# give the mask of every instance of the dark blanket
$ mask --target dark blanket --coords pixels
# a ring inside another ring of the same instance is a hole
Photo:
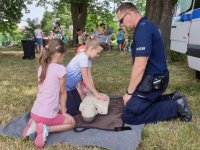
[[[109,106],[108,110],[108,114],[106,115],[102,115],[100,114],[96,115],[95,119],[94,121],[90,123],[84,122],[82,118],[81,113],[79,113],[75,116],[74,117],[76,121],[76,129],[80,131],[81,131],[81,128],[87,129],[88,128],[92,128],[108,130],[122,130],[127,129],[122,127],[123,125],[123,121],[121,117],[124,105],[123,102],[122,97],[113,97],[115,98],[110,98]]]

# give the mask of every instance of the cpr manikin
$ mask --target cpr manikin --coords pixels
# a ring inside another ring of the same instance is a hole
[[[85,122],[89,122],[88,123],[93,121],[94,120],[96,115],[98,114],[102,114],[106,115],[108,112],[109,101],[111,100],[109,98],[106,94],[107,100],[103,101],[102,100],[98,100],[93,94],[88,94],[83,100],[81,104],[80,105],[79,109],[81,113],[82,117],[82,118]]]

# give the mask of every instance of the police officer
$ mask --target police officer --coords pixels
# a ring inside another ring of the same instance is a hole
[[[133,42],[131,50],[132,54],[133,64],[130,81],[126,93],[123,97],[125,108],[122,117],[125,122],[131,124],[138,124],[154,122],[162,121],[170,119],[176,117],[180,117],[180,119],[187,122],[192,119],[192,114],[188,106],[186,98],[179,92],[175,92],[167,95],[161,95],[167,88],[169,79],[169,75],[167,67],[166,60],[162,38],[159,30],[153,22],[149,21],[146,17],[142,17],[134,5],[129,2],[127,2],[120,5],[116,11],[118,20],[119,20],[120,24],[127,28],[131,29],[135,29],[133,37]]]

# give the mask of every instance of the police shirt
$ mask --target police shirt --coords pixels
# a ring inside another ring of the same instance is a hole
[[[134,62],[135,57],[149,57],[146,68],[144,73],[145,75],[149,75],[164,74],[167,70],[166,58],[165,54],[164,47],[160,31],[159,30],[154,23],[148,20],[147,17],[144,17],[140,19],[135,29],[133,37],[133,42],[131,52],[132,52],[133,64]]]

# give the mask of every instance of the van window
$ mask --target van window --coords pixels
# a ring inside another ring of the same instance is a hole
[[[178,16],[185,12],[189,11],[190,9],[191,11],[192,5],[192,0],[178,0],[177,5],[176,12],[176,16]]]
[[[200,8],[200,0],[195,0],[194,10],[195,9],[196,9]]]

